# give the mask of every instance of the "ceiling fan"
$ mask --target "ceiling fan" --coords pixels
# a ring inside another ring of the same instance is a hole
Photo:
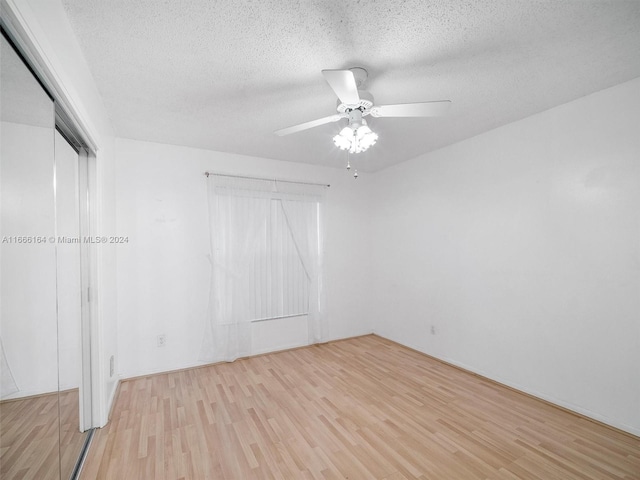
[[[444,115],[452,103],[448,100],[416,103],[384,105],[375,105],[373,95],[363,88],[369,73],[363,68],[355,67],[345,70],[322,70],[323,75],[338,98],[336,114],[278,130],[274,133],[280,137],[329,123],[336,122],[344,118],[348,118],[348,125],[333,139],[336,146],[351,153],[358,153],[365,150],[375,143],[378,135],[370,130],[364,117],[370,115],[377,118],[394,117],[430,117]]]

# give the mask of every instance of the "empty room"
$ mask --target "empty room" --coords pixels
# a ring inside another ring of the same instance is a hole
[[[640,0],[1,0],[0,103],[0,468],[1,480],[253,480],[477,480],[640,480]]]

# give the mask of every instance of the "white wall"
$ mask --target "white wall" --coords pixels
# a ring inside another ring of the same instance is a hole
[[[364,192],[366,177],[355,180],[347,171],[154,143],[117,139],[117,234],[129,237],[129,243],[117,247],[119,373],[124,377],[128,377],[198,365],[198,358],[207,311],[209,276],[209,238],[205,171],[211,171],[332,184],[327,193],[325,270],[329,320],[327,340],[371,333],[368,317],[363,314],[368,298],[366,266],[369,262],[368,209]],[[253,354],[307,344],[306,320],[295,318],[254,324]],[[166,334],[166,346],[157,348],[157,337]]]
[[[639,435],[640,429],[640,78],[500,128],[375,174],[373,217],[374,290],[371,297],[376,333],[486,376]]]
[[[2,0],[3,15],[28,41],[31,53],[46,70],[47,79],[52,81],[68,106],[97,147],[97,182],[96,186],[97,200],[96,230],[98,234],[110,235],[115,230],[114,135],[109,117],[60,0]],[[95,301],[95,343],[97,370],[94,387],[98,397],[95,414],[100,425],[106,424],[109,409],[117,384],[117,377],[109,373],[109,357],[117,355],[115,263],[115,248],[109,245],[98,247],[96,273],[98,283]]]

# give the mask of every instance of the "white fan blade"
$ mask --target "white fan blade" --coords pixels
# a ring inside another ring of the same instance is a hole
[[[426,117],[439,116],[445,114],[449,109],[451,105],[451,101],[447,100],[442,101],[426,102],[419,103],[401,104],[375,106],[371,110],[371,115],[374,117]]]
[[[322,70],[323,75],[342,103],[348,105],[359,105],[360,100],[354,74],[349,70]]]
[[[281,136],[287,135],[308,129],[318,126],[337,121],[348,116],[345,114],[337,114],[300,124],[282,129],[274,132],[276,135]]]

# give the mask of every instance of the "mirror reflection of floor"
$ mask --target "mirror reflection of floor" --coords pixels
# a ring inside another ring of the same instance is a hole
[[[57,393],[46,394],[19,399],[0,401],[0,478],[35,478],[45,480],[61,479],[66,480],[71,474],[83,445],[85,434],[79,431],[78,396],[78,388]],[[58,419],[60,419],[60,429],[58,429]]]

